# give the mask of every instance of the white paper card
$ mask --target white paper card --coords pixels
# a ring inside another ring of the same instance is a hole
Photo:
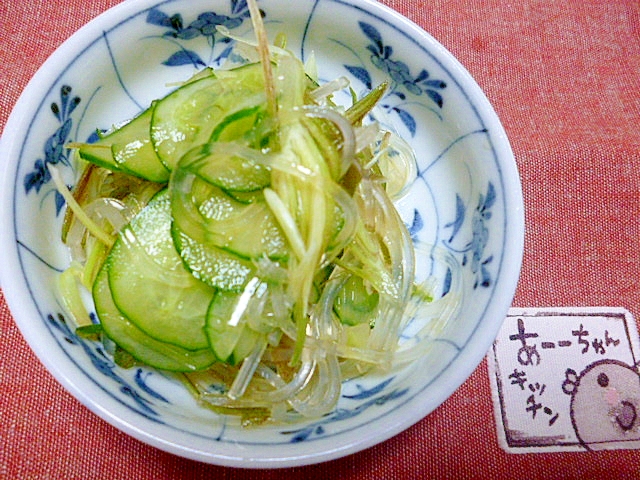
[[[488,356],[488,362],[499,440],[502,448],[511,453],[521,453],[640,448],[640,376],[638,372],[640,346],[635,320],[627,310],[618,308],[511,308]]]

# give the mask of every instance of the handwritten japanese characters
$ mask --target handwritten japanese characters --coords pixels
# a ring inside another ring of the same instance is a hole
[[[624,448],[640,448],[640,376],[638,372],[639,353],[638,331],[634,320],[630,313],[622,309],[556,309],[511,309],[488,356],[499,439],[503,448],[512,453],[528,453],[538,451],[567,451]]]

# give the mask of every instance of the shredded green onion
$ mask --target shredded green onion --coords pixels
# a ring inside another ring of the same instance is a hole
[[[90,232],[93,236],[105,244],[105,245],[112,246],[114,242],[114,238],[102,229],[92,220],[86,215],[82,207],[77,202],[73,196],[69,191],[60,174],[57,167],[48,164],[49,171],[58,191],[64,198],[69,208],[72,209],[77,218]]]

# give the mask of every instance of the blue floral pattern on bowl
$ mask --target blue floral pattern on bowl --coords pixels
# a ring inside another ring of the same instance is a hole
[[[42,187],[48,184],[51,178],[48,166],[61,164],[71,168],[69,150],[66,146],[70,136],[73,125],[72,114],[81,101],[79,97],[71,95],[73,89],[67,85],[63,85],[60,89],[59,102],[53,101],[50,106],[51,112],[58,121],[60,125],[47,140],[44,146],[44,158],[38,158],[34,163],[33,170],[25,175],[23,183],[27,195],[32,189],[38,195]],[[61,194],[56,189],[52,190],[57,213],[59,213],[64,204],[64,200]]]
[[[208,11],[200,13],[195,20],[185,25],[182,14],[176,13],[169,15],[158,9],[154,8],[149,11],[146,18],[147,23],[166,28],[161,37],[175,44],[178,49],[161,63],[168,66],[192,65],[197,68],[207,66],[220,65],[231,53],[230,39],[226,37],[221,38],[217,28],[224,27],[230,30],[240,27],[250,16],[246,0],[231,0],[230,11],[229,15]],[[203,60],[199,53],[185,46],[192,40],[199,37],[205,37],[210,48],[208,61]],[[227,44],[221,51],[215,54],[217,41]]]
[[[39,317],[38,332],[26,336],[46,345],[60,364],[51,368],[72,391],[94,390],[115,414],[112,423],[144,440],[180,454],[224,464],[240,464],[228,459],[250,446],[254,464],[270,465],[279,445],[289,444],[287,458],[278,465],[309,463],[335,457],[336,445],[344,445],[342,455],[381,441],[420,419],[406,416],[409,410],[426,416],[462,382],[480,360],[499,322],[493,316],[506,310],[505,300],[495,306],[505,281],[507,290],[515,287],[503,279],[508,252],[517,246],[521,218],[514,218],[509,199],[522,200],[509,189],[515,169],[501,127],[476,85],[460,72],[456,63],[436,42],[379,5],[365,0],[307,0],[296,2],[294,18],[290,2],[270,0],[259,1],[268,31],[287,31],[289,48],[305,60],[315,51],[322,81],[347,75],[354,89],[364,92],[384,80],[390,86],[376,113],[376,119],[400,133],[416,150],[418,174],[408,193],[397,205],[415,241],[448,250],[459,260],[465,297],[459,321],[434,339],[432,352],[423,361],[399,371],[369,375],[345,382],[337,410],[324,418],[292,425],[263,427],[258,435],[239,428],[235,423],[197,405],[171,375],[143,368],[123,369],[115,365],[101,344],[77,337],[69,327],[53,285],[59,272],[66,266],[68,256],[63,245],[45,239],[59,236],[63,199],[54,189],[46,166],[61,166],[67,185],[73,185],[76,173],[66,143],[91,138],[95,131],[131,117],[155,99],[166,94],[173,83],[189,77],[197,68],[220,65],[230,56],[232,41],[216,32],[215,27],[220,24],[240,36],[251,38],[251,25],[245,0],[140,0],[140,6],[123,5],[118,14],[102,20],[93,38],[85,37],[79,47],[41,83],[40,98],[29,119],[25,137],[16,147],[20,161],[14,174],[15,184],[12,218],[15,255],[28,297]],[[430,268],[438,275],[444,293],[452,281],[450,269],[438,269],[434,263]],[[85,63],[97,62],[95,70],[86,76]],[[63,372],[63,368],[74,370],[73,379]],[[386,429],[372,435],[382,421]],[[126,427],[130,422],[138,426],[134,432]]]
[[[413,76],[410,69],[405,62],[393,59],[394,51],[392,46],[386,45],[381,34],[373,25],[362,21],[357,24],[370,42],[365,49],[370,53],[369,61],[376,68],[385,73],[391,83],[387,98],[396,97],[403,102],[407,100],[407,95],[414,96],[420,96],[424,94],[431,99],[437,108],[442,109],[444,102],[442,90],[446,88],[446,82],[438,79],[432,79],[426,69],[422,68],[417,75]],[[416,134],[417,125],[413,116],[399,104],[393,104],[383,101],[382,108],[389,112],[395,112],[412,136]],[[361,59],[360,65],[344,65],[350,74],[359,80],[369,89],[373,88],[372,78],[365,62]],[[351,47],[344,45],[343,46],[353,51]],[[334,40],[339,44],[340,40]]]

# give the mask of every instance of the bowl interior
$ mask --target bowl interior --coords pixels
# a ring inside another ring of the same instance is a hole
[[[120,4],[78,32],[51,57],[29,84],[8,122],[3,136],[2,245],[8,259],[1,272],[3,289],[14,316],[27,341],[56,378],[85,405],[117,427],[146,442],[179,455],[222,465],[265,467],[313,463],[349,454],[384,440],[417,422],[444,401],[470,374],[486,353],[510,304],[519,273],[523,236],[522,199],[514,160],[502,128],[488,102],[471,77],[441,45],[409,21],[376,2],[364,0],[259,1],[269,33],[286,32],[289,48],[306,61],[315,56],[322,81],[347,76],[357,94],[388,80],[391,87],[377,111],[378,119],[400,134],[415,148],[419,175],[397,206],[415,239],[449,252],[458,262],[462,289],[462,306],[457,321],[438,333],[427,356],[403,370],[346,381],[336,412],[306,423],[247,430],[198,406],[172,376],[142,368],[124,370],[115,365],[99,344],[78,338],[68,324],[56,288],[57,276],[68,264],[68,252],[59,240],[63,207],[46,170],[48,163],[59,166],[70,186],[76,177],[66,142],[87,140],[96,130],[130,118],[200,68],[220,65],[227,58],[231,44],[211,28],[216,22],[225,24],[234,35],[253,38],[245,2],[221,0],[143,0]],[[426,263],[420,273],[439,275],[443,289],[448,287],[447,271]]]

